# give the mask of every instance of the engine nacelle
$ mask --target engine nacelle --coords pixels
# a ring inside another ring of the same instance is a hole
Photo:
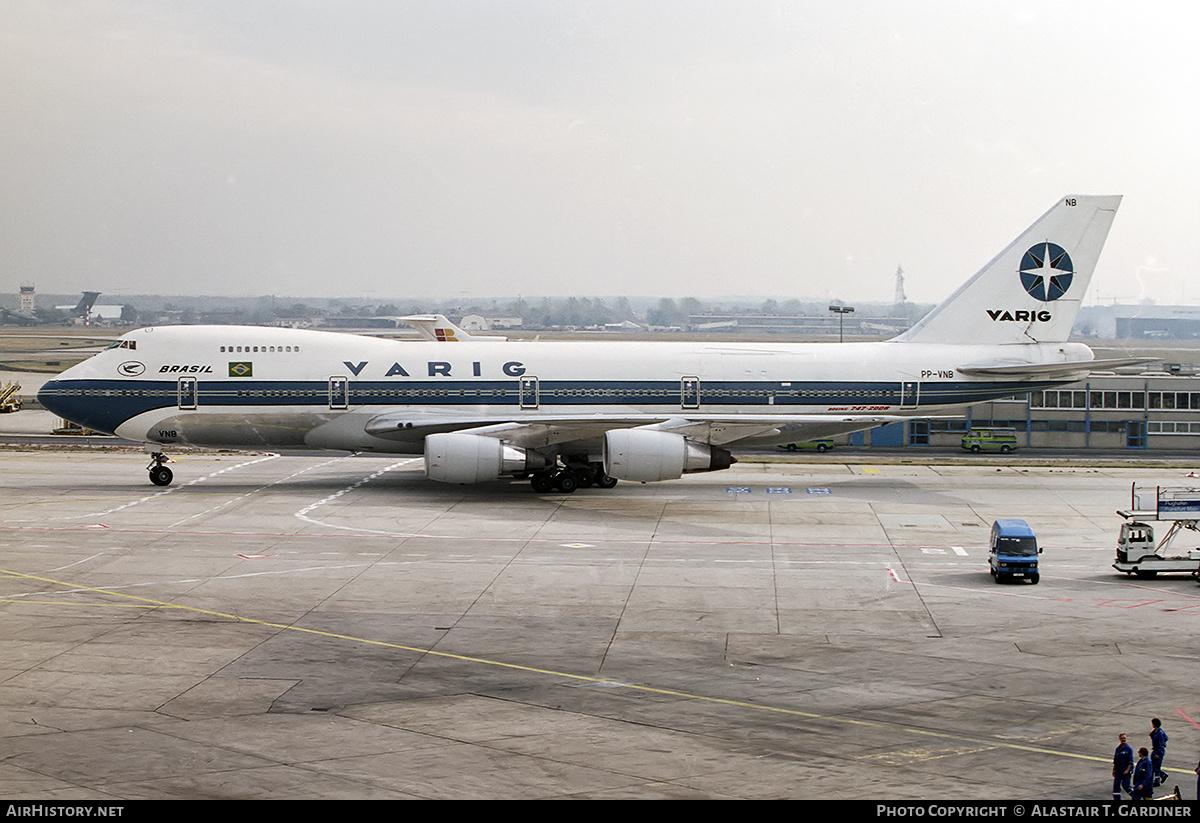
[[[622,429],[606,431],[603,457],[605,474],[618,479],[643,482],[677,479],[684,473],[712,471],[728,468],[735,460],[728,450],[697,443],[675,433],[645,429]]]
[[[546,461],[540,454],[506,444],[495,438],[461,433],[437,433],[426,436],[424,457],[426,474],[432,480],[449,483],[465,484],[497,480],[501,475],[538,471],[546,468]]]

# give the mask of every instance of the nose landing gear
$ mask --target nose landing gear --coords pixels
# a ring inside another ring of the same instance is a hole
[[[149,478],[152,483],[157,486],[167,486],[173,481],[173,472],[165,465],[169,459],[161,452],[151,452],[151,461],[148,466]]]

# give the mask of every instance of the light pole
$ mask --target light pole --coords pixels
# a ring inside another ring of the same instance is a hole
[[[829,311],[836,313],[839,318],[839,343],[843,342],[843,324],[845,315],[854,312],[854,307],[846,305],[838,301],[828,306]]]

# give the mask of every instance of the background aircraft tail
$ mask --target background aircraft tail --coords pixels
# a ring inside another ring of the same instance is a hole
[[[72,316],[79,317],[86,316],[91,310],[100,292],[91,292],[85,291],[79,302],[71,312]]]
[[[429,315],[409,315],[398,318],[407,323],[418,331],[424,339],[439,342],[487,341],[504,340],[504,337],[488,336],[482,337],[470,334],[452,322],[442,314],[433,314]]]
[[[1069,336],[1121,199],[1117,196],[1069,196],[1063,198],[982,269],[905,333],[893,339],[898,342],[1003,344],[1010,343],[1065,342]]]

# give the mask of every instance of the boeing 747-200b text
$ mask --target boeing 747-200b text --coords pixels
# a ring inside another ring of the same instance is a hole
[[[1137,360],[1097,361],[1087,345],[1066,342],[1121,199],[1117,196],[1065,196],[994,259],[909,330],[888,341],[847,343],[603,342],[402,342],[322,331],[226,326],[147,327],[122,335],[109,348],[45,384],[38,397],[47,409],[85,427],[144,442],[152,456],[150,480],[164,486],[173,479],[162,450],[176,444],[216,447],[337,449],[355,452],[422,454],[429,479],[460,484],[526,476],[538,492],[612,486],[617,480],[660,481],[731,466],[731,448],[777,444],[847,433],[892,421],[1080,380],[1091,371]]]

